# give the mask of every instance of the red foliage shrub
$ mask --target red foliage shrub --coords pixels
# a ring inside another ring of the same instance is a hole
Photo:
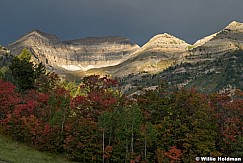
[[[20,101],[19,95],[14,91],[16,87],[12,83],[8,82],[4,82],[3,80],[0,80],[0,121],[1,125],[6,124],[10,117],[11,117],[11,113],[15,108],[15,107]]]
[[[171,163],[177,162],[181,160],[180,157],[182,156],[182,152],[179,148],[178,150],[176,146],[172,146],[170,150],[168,152],[164,152],[165,155],[170,158],[171,162],[170,160]]]
[[[37,92],[34,90],[29,90],[24,94],[20,95],[14,92],[15,86],[11,83],[0,80],[0,102],[1,108],[0,113],[1,117],[0,119],[2,127],[2,132],[20,141],[28,144],[42,150],[56,151],[59,147],[61,143],[59,141],[60,126],[51,126],[49,122],[51,115],[49,108],[49,95],[42,93]]]

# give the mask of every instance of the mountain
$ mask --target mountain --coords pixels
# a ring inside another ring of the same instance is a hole
[[[234,51],[243,48],[243,24],[235,21],[234,21],[231,23],[222,30],[216,33],[206,37],[202,39],[197,41],[192,47],[192,49],[190,49],[191,53],[192,54],[197,55],[214,54],[218,55],[226,53],[230,51]]]
[[[154,73],[161,71],[170,66],[178,60],[189,54],[187,50],[187,47],[191,45],[189,44],[184,41],[169,34],[165,33],[163,34],[159,34],[153,37],[144,45],[138,50],[134,53],[132,57],[125,61],[115,66],[103,68],[103,72],[104,70],[107,74],[111,74],[114,76],[126,76],[127,74],[143,72]]]
[[[170,86],[175,87],[186,87],[190,88],[192,87],[202,92],[209,93],[209,92],[218,91],[230,88],[238,88],[243,89],[243,24],[238,22],[234,21],[227,26],[222,30],[216,33],[206,37],[198,41],[194,44],[187,47],[188,55],[183,56],[181,59],[177,60],[177,62],[166,69],[155,74],[144,73],[142,74],[134,74],[126,77],[122,79],[122,81],[126,91],[135,91],[137,87],[148,87],[156,86],[163,80],[168,82]]]
[[[243,24],[235,21],[234,21],[223,29],[213,34],[203,38],[191,45],[180,39],[170,34],[159,34],[151,38],[147,43],[140,47],[136,44],[131,43],[127,38],[111,36],[112,37],[100,37],[84,38],[73,40],[62,41],[53,35],[47,34],[38,30],[35,30],[27,34],[8,46],[12,54],[16,55],[20,53],[23,48],[28,48],[34,55],[34,60],[44,62],[46,65],[60,73],[64,73],[67,79],[76,79],[86,75],[98,74],[103,75],[110,75],[121,78],[122,83],[125,90],[134,90],[141,85],[147,87],[153,87],[158,85],[162,80],[166,80],[171,86],[184,87],[194,87],[203,92],[217,91],[229,85],[236,87],[243,88],[242,80],[243,80],[242,52],[243,46]]]
[[[25,48],[29,49],[33,54],[34,56],[33,60],[37,62],[43,62],[48,67],[60,73],[71,74],[71,76],[82,76],[97,73],[103,75],[107,74],[115,76],[125,76],[130,73],[137,73],[145,71],[147,72],[154,73],[162,70],[170,66],[180,58],[188,54],[186,49],[189,45],[184,41],[166,33],[157,35],[152,38],[144,45],[141,48],[136,44],[131,43],[127,38],[113,36],[107,37],[97,37],[83,38],[74,40],[62,41],[55,36],[50,34],[47,34],[38,30],[35,30],[23,36],[15,42],[11,43],[8,47],[13,55],[17,55]]]
[[[35,30],[23,36],[19,39],[13,43],[11,43],[8,47],[13,55],[18,55],[25,48],[29,49],[34,55],[34,60],[39,62],[43,62],[46,66],[51,67],[56,70],[60,69],[73,71],[78,70],[88,70],[88,69],[114,65],[118,64],[129,58],[130,55],[135,51],[140,48],[137,44],[132,44],[127,38],[119,37],[111,36],[113,37],[104,37],[86,38],[66,41],[62,41],[55,36],[50,34],[47,34],[38,30]]]

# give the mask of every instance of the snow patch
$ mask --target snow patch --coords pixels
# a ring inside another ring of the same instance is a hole
[[[76,71],[81,70],[86,71],[90,69],[95,68],[95,66],[93,65],[89,65],[86,67],[84,67],[79,64],[80,65],[61,65],[61,67],[67,70],[72,71]]]

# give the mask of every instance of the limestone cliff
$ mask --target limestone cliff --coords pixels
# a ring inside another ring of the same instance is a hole
[[[142,50],[148,52],[166,53],[168,56],[169,57],[178,57],[183,53],[187,50],[185,49],[191,44],[189,44],[182,40],[176,37],[166,33],[162,34],[159,34],[150,39],[141,49]]]
[[[242,89],[243,85],[242,81],[243,79],[243,68],[242,64],[243,58],[243,24],[235,21],[232,22],[222,30],[212,35],[206,37],[196,42],[189,51],[190,55],[185,56],[183,63],[178,64],[175,66],[170,67],[167,71],[161,72],[160,78],[161,77],[167,80],[171,83],[180,87],[193,87],[203,92],[218,91],[228,86],[233,86]]]
[[[235,21],[231,23],[222,30],[216,33],[199,40],[194,44],[192,49],[190,49],[190,53],[194,55],[200,56],[201,55],[209,55],[217,57],[224,54],[228,52],[231,52],[243,48],[243,24]]]
[[[151,38],[149,41],[133,54],[133,56],[124,62],[116,66],[109,69],[109,68],[106,69],[108,73],[110,73],[116,76],[124,76],[130,73],[134,73],[145,72],[154,73],[162,70],[170,66],[178,60],[182,58],[184,57],[182,56],[188,55],[187,47],[191,45],[189,44],[184,41],[169,34],[165,33],[163,34],[159,34]]]
[[[12,54],[16,55],[20,53],[23,48],[28,48],[34,55],[35,60],[43,62],[46,65],[57,69],[61,67],[68,70],[87,70],[91,68],[96,68],[110,66],[118,64],[129,58],[130,55],[139,48],[139,46],[131,43],[128,39],[120,37],[105,37],[87,38],[67,41],[63,41],[59,40],[56,36],[44,33],[38,30],[35,30],[27,34],[8,46]]]
[[[197,63],[201,64],[205,61],[213,61],[224,56],[224,54],[240,49],[243,49],[243,24],[238,22],[234,21],[222,30],[216,33],[197,41],[195,44],[191,45],[180,39],[172,35],[166,33],[157,35],[153,37],[144,45],[140,48],[137,44],[132,44],[127,38],[111,36],[113,37],[93,37],[74,40],[62,41],[55,36],[35,30],[25,35],[15,42],[9,45],[9,48],[14,55],[19,54],[24,47],[30,49],[34,55],[35,60],[45,63],[46,65],[55,69],[77,71],[76,74],[88,75],[93,74],[110,74],[116,76],[125,76],[131,73],[135,74],[140,72],[151,73],[158,73],[173,65],[184,63]]]
[[[153,74],[143,72],[135,74],[128,75],[122,78],[123,91],[130,93],[138,90],[138,87],[147,87],[149,88],[160,85],[161,80],[168,81],[168,86],[172,89],[177,87],[179,88],[183,87],[196,89],[201,92],[207,93],[216,92],[220,92],[223,90],[230,90],[227,88],[239,89],[243,89],[243,44],[243,24],[235,21],[226,26],[223,30],[206,37],[198,41],[194,44],[186,47],[186,51],[187,55],[181,55],[180,59],[175,60],[175,64],[173,64],[166,69]],[[157,44],[152,42],[151,43],[143,46],[140,50],[153,49],[152,46]],[[156,50],[160,50],[162,55],[165,50],[167,49],[162,46]],[[160,42],[165,41],[164,45],[169,43],[163,37]],[[171,56],[168,55],[173,48],[168,50],[165,56]],[[180,51],[180,50],[175,47],[175,50]],[[182,54],[183,52],[183,48],[181,48]],[[187,46],[185,43],[184,46]]]

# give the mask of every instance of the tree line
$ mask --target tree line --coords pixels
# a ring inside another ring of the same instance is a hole
[[[0,81],[0,133],[6,135],[37,149],[65,155],[70,160],[82,162],[128,162],[132,163],[143,162],[194,162],[196,156],[209,156],[213,157],[222,156],[241,157],[243,154],[242,150],[243,146],[243,92],[237,89],[233,96],[228,96],[227,92],[223,94],[213,93],[208,95],[200,93],[193,89],[188,90],[184,89],[169,91],[164,83],[160,84],[156,90],[144,90],[142,94],[134,94],[132,97],[122,93],[118,82],[108,77],[101,77],[97,75],[92,75],[84,78],[82,83],[76,84],[69,82],[62,82],[58,75],[46,72],[44,66],[40,65],[34,65],[26,53],[22,54],[13,59],[9,67],[9,74],[2,75]],[[24,72],[29,72],[26,78],[20,74]]]

